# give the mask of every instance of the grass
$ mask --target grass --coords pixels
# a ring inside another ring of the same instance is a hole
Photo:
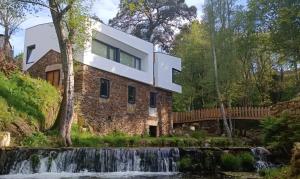
[[[300,178],[300,176],[296,177],[298,176],[292,177],[290,175],[290,167],[288,166],[283,166],[285,167],[275,168],[265,169],[260,171],[259,174],[265,179],[288,179],[286,178],[292,179],[296,179]]]
[[[7,77],[2,73],[0,73],[0,105],[1,109],[0,116],[0,121],[5,122],[9,122],[14,119],[25,118],[32,120],[37,120],[41,124],[45,124],[47,120],[55,120],[56,116],[49,117],[49,112],[53,110],[58,110],[56,106],[59,106],[60,98],[60,94],[55,88],[45,81],[31,78],[30,76],[19,73],[14,73]]]

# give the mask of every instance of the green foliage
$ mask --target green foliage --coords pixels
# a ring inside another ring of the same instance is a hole
[[[182,158],[181,158],[179,162],[178,161],[179,165],[180,170],[183,170],[184,171],[192,167],[192,160],[190,156],[186,156]]]
[[[44,133],[38,132],[34,133],[31,136],[25,137],[21,143],[22,146],[32,147],[36,147],[47,146],[49,145],[49,142],[47,137]]]
[[[289,178],[292,179],[294,178],[290,176],[290,167],[288,166],[283,166],[285,167],[276,168],[272,168],[260,170],[259,173],[260,176],[263,176],[264,179],[282,179],[287,178],[285,179]],[[294,177],[295,179],[298,177]]]
[[[229,153],[224,153],[223,155],[222,153],[221,160],[221,166],[223,170],[228,171],[237,171],[239,170],[241,165],[241,161],[239,157]]]
[[[207,136],[207,132],[203,130],[199,130],[201,131],[195,131],[191,134],[191,138],[192,137],[199,140],[204,140]]]
[[[300,140],[300,126],[299,117],[294,116],[290,116],[286,114],[285,114],[278,118],[272,117],[270,117],[266,119],[261,122],[262,128],[263,126],[264,140],[265,144],[275,149],[280,149],[286,152],[290,152],[293,146],[294,142],[296,142]]]
[[[242,167],[244,171],[252,171],[254,169],[255,159],[252,154],[248,153],[250,152],[245,152],[240,154],[239,153],[239,157],[241,162],[241,167]]]
[[[0,72],[0,97],[5,100],[8,107],[6,108],[13,108],[9,111],[18,111],[18,113],[23,113],[35,119],[39,120],[42,125],[44,123],[48,114],[49,110],[57,109],[59,105],[60,101],[60,96],[59,92],[55,88],[45,81],[31,78],[29,76],[18,73],[12,74],[11,76],[7,77]],[[57,116],[52,116],[51,120],[55,120]],[[4,105],[3,99],[1,104]]]

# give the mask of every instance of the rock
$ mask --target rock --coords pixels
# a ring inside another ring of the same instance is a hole
[[[299,176],[300,174],[300,156],[299,158],[300,154],[300,143],[298,142],[294,144],[294,147],[292,151],[293,153],[291,161],[291,172],[292,176]]]
[[[195,131],[195,126],[190,126],[190,130],[193,131]]]
[[[9,147],[10,143],[10,133],[8,132],[0,132],[0,147]]]

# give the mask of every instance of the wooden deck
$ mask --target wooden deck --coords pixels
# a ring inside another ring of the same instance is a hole
[[[204,121],[211,120],[215,120],[222,119],[220,108],[212,108],[210,109],[204,109],[196,110],[189,112],[173,112],[173,122],[174,124],[199,122]],[[268,116],[270,116],[271,111],[270,113],[271,108],[267,107],[236,107],[229,109],[225,109],[227,118],[243,120],[260,120]]]

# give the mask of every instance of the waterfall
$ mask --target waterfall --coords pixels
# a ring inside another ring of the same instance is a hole
[[[14,150],[0,151],[0,174],[26,174],[50,172],[60,173],[61,172],[66,172],[75,173],[84,171],[93,172],[126,172],[130,171],[153,172],[177,172],[177,162],[180,157],[178,148],[105,148],[101,149],[93,148],[82,148],[48,149],[21,149]]]
[[[268,157],[271,153],[266,148],[262,147],[255,147],[251,148],[251,151],[254,156],[256,160],[255,167],[258,171],[264,169],[272,167],[273,165],[272,163],[268,162]]]

